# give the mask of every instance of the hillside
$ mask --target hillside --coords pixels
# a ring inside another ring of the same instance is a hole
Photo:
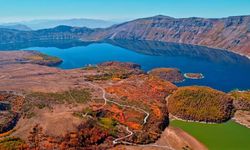
[[[57,27],[49,29],[45,29],[34,31],[21,31],[10,29],[1,29],[0,27],[0,44],[15,43],[23,43],[36,41],[40,41],[59,40],[77,40],[84,36],[90,36],[88,35],[94,31],[94,30],[88,28],[82,27],[84,28],[65,26],[57,26]]]
[[[225,121],[227,121],[231,116],[233,112],[233,103],[232,98],[231,98],[224,93],[210,88],[208,87],[192,86],[188,86],[186,87],[179,87],[177,91],[175,91],[173,95],[168,99],[168,109],[171,114],[179,118],[186,120],[202,121],[207,122],[215,122],[219,123]]]
[[[165,16],[156,16],[147,18],[139,19],[121,24],[106,29],[100,32],[92,34],[92,40],[109,39],[118,39],[141,40],[148,40],[170,42],[190,44],[199,45],[203,45],[215,48],[219,48],[232,50],[232,51],[250,56],[250,16],[238,16],[218,19],[190,18],[182,18],[178,19]]]

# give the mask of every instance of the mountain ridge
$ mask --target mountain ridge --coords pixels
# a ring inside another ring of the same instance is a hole
[[[0,28],[10,29],[24,31],[31,31],[32,29],[25,25],[21,24],[2,24],[4,25],[0,25]]]
[[[223,18],[200,18],[196,17],[186,18],[174,18],[167,16],[160,15],[146,18],[141,18],[119,24],[106,28],[96,28],[92,29],[84,27],[57,26],[57,27],[49,29],[45,29],[34,31],[22,32],[22,34],[12,31],[1,31],[0,39],[0,43],[4,43],[23,42],[35,40],[59,40],[57,39],[70,40],[95,41],[116,40],[142,40],[155,41],[181,43],[195,45],[200,45],[215,48],[224,49],[243,55],[250,57],[250,16],[235,16]],[[67,28],[66,31],[63,29]]]

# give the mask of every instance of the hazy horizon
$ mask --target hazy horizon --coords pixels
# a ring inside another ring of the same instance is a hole
[[[84,17],[80,18],[78,17],[66,18],[41,18],[37,19],[21,20],[11,21],[1,22],[0,20],[0,24],[5,24],[18,23],[22,23],[38,21],[55,21],[72,20],[78,20],[82,19],[91,20],[104,21],[118,23],[124,22],[137,19],[142,18],[152,17],[161,15],[163,14],[155,14],[155,15],[140,17],[136,18],[120,19],[113,19],[107,20],[109,19],[93,18]],[[229,17],[236,16],[250,16],[250,14],[246,14],[242,15],[232,15],[220,17],[201,17],[197,16],[181,17],[175,17],[167,15],[162,15],[165,16],[176,18],[189,18],[196,17],[200,18],[215,19],[213,18],[217,19]]]
[[[209,18],[219,18],[231,16],[250,15],[250,0],[227,1],[229,0],[210,0],[202,1],[202,3],[198,0],[191,0],[187,1],[183,0],[158,0],[157,2],[153,0],[144,0],[143,2],[131,0],[122,1],[112,0],[105,0],[107,1],[99,0],[86,1],[76,0],[69,1],[65,0],[45,0],[41,1],[27,0],[23,1],[17,0],[0,0],[1,7],[0,12],[0,22],[2,23],[17,22],[34,20],[49,19],[66,19],[79,18],[94,19],[110,21],[123,21],[132,20],[138,18],[148,17],[158,15],[162,15],[169,16],[177,18],[198,17]]]

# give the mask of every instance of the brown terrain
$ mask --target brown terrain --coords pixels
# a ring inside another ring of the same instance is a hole
[[[50,65],[49,60],[56,59],[36,52],[20,51],[11,52],[0,54],[0,60],[3,60],[2,56],[4,56],[4,63],[0,63],[0,92],[0,112],[1,116],[0,127],[0,149],[29,149],[33,150],[40,149],[52,150],[71,149],[106,149],[113,148],[118,149],[123,145],[133,145],[132,149],[142,148],[145,149],[152,147],[152,142],[154,148],[167,149],[181,149],[185,148],[194,149],[206,149],[203,145],[182,130],[168,127],[168,112],[165,98],[173,93],[178,88],[171,83],[154,76],[148,75],[141,70],[139,65],[131,63],[108,62],[93,66],[70,70],[63,70],[56,68],[45,66],[43,65]],[[33,60],[39,55],[39,65],[33,61],[19,61],[28,58]],[[41,55],[46,58],[40,58]]]

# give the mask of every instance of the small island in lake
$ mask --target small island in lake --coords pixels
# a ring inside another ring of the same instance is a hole
[[[204,77],[205,76],[201,73],[185,73],[184,76],[185,78],[194,79],[203,79]]]

